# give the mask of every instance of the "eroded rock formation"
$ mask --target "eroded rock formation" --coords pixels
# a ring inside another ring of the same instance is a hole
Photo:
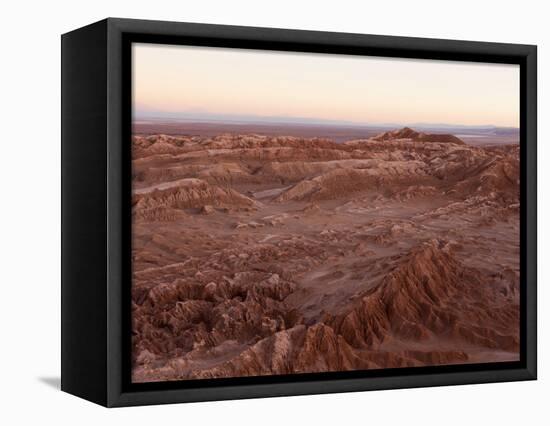
[[[338,143],[323,139],[224,134],[211,138],[196,136],[135,136],[133,142],[133,380],[137,382],[331,371],[516,360],[519,356],[519,153],[518,145],[472,146],[451,135],[424,134],[407,128],[364,139]]]

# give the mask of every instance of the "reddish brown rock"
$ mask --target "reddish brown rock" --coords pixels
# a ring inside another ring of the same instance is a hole
[[[404,128],[374,137],[338,143],[325,139],[255,135],[221,134],[215,137],[154,135],[133,137],[132,342],[133,380],[138,382],[405,367],[519,360],[519,147],[515,145],[471,146],[450,135],[427,134]]]

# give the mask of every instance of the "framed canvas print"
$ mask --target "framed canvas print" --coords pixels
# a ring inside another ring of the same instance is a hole
[[[62,389],[102,405],[118,406],[536,379],[536,46],[118,19],[107,19],[62,36]]]

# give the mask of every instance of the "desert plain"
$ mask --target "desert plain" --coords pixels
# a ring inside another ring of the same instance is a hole
[[[511,361],[519,360],[519,144],[506,139],[503,143],[477,143],[448,134],[422,132],[407,127],[347,139],[339,132],[337,138],[284,135],[284,127],[271,135],[209,129],[209,133],[134,133],[132,145],[132,381],[139,382],[217,378]]]

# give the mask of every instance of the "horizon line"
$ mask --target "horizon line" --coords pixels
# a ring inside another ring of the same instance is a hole
[[[396,122],[361,122],[349,120],[336,120],[320,118],[282,116],[239,115],[210,113],[167,113],[163,112],[147,114],[138,111],[132,118],[132,123],[135,124],[140,121],[155,121],[176,122],[180,121],[195,122],[207,122],[231,124],[276,124],[299,125],[324,125],[328,126],[335,125],[354,127],[386,127],[390,128],[399,127],[420,127],[443,128],[456,128],[485,129],[489,128],[502,129],[513,129],[518,130],[521,128],[512,125],[480,124],[449,123],[445,122],[434,123],[428,122],[408,122],[404,123]]]

